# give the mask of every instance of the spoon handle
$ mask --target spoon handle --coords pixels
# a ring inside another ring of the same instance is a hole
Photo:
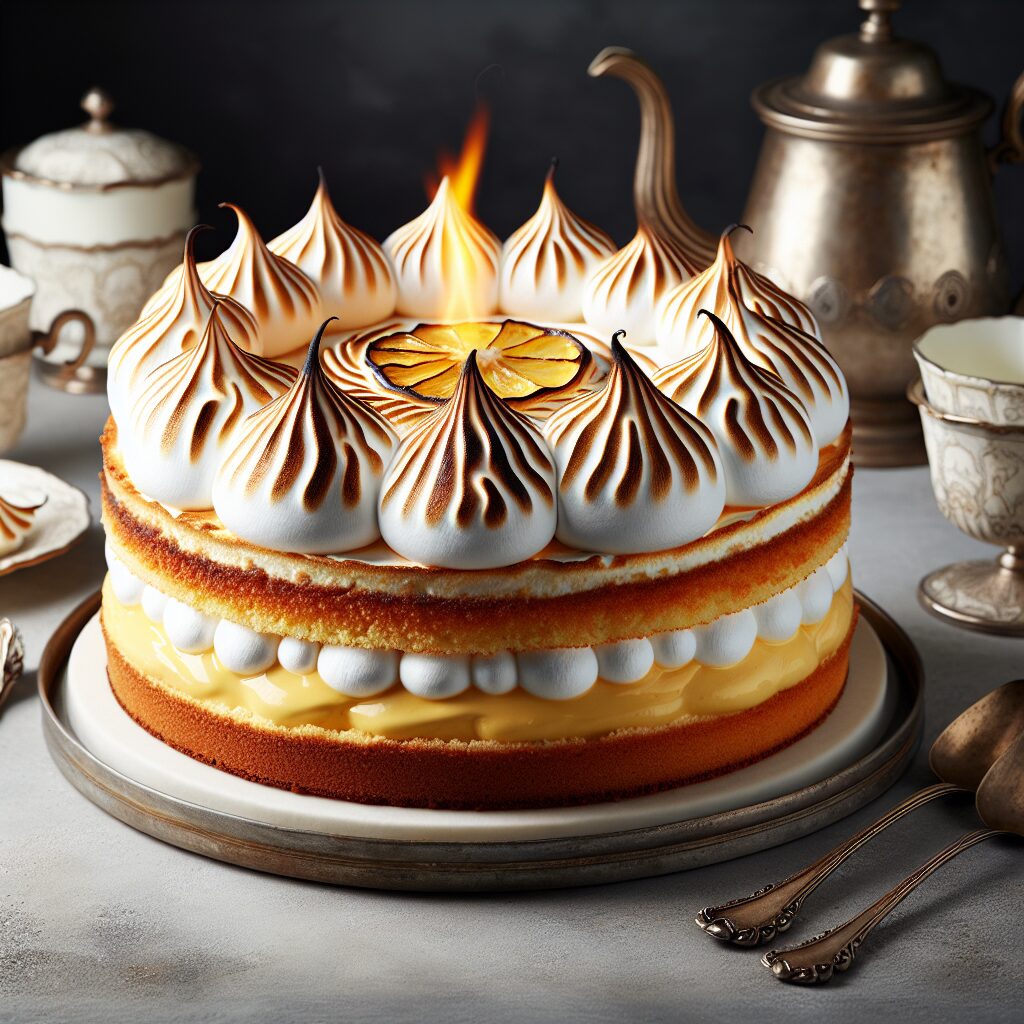
[[[695,919],[697,925],[713,938],[736,945],[750,947],[766,943],[788,929],[800,910],[806,897],[854,852],[899,819],[924,804],[949,793],[962,792],[961,788],[949,783],[938,783],[915,792],[881,817],[804,869],[780,882],[768,885],[749,896],[703,909]]]
[[[911,892],[942,865],[968,848],[994,836],[1006,834],[1003,830],[983,829],[965,834],[938,853],[864,911],[847,922],[790,949],[767,952],[761,961],[781,981],[800,984],[815,984],[828,982],[837,971],[846,971],[851,967],[865,939],[875,926]]]

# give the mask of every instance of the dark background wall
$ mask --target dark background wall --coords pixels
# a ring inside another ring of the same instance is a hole
[[[685,203],[697,221],[714,230],[741,214],[762,131],[747,102],[751,88],[766,78],[805,70],[818,41],[856,28],[860,18],[854,0],[491,0],[254,0],[250,2],[147,2],[4,0],[0,7],[0,148],[81,121],[78,98],[94,82],[114,93],[119,123],[144,127],[194,148],[205,165],[199,184],[199,216],[221,229],[218,239],[202,238],[203,256],[224,246],[232,234],[231,218],[215,204],[228,199],[246,206],[268,238],[299,218],[314,188],[316,164],[323,164],[342,215],[381,238],[424,207],[423,176],[434,164],[438,147],[457,148],[478,92],[492,104],[495,119],[478,205],[480,215],[503,236],[533,211],[550,155],[560,156],[559,187],[569,204],[624,242],[633,230],[630,187],[638,120],[633,97],[620,81],[588,79],[586,65],[605,44],[628,45],[644,55],[663,76],[675,104],[679,139],[680,185]],[[1024,2],[1020,0],[909,0],[896,18],[897,31],[937,48],[948,76],[977,85],[1002,101],[1024,63]],[[997,197],[1018,279],[1024,276],[1024,168],[1007,168],[997,178]],[[987,141],[995,140],[995,120],[986,127]]]

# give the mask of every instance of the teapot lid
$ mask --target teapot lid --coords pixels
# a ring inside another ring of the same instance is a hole
[[[115,104],[103,89],[93,88],[82,99],[81,106],[90,119],[80,126],[44,135],[27,145],[5,161],[5,173],[62,188],[105,189],[137,185],[154,185],[194,174],[199,168],[194,156],[183,148],[146,131],[116,127],[108,120]]]
[[[764,123],[792,134],[842,141],[887,142],[897,143],[949,137],[964,132],[984,120],[992,109],[991,99],[976,90],[945,80],[936,54],[925,45],[893,36],[890,17],[901,5],[900,0],[859,0],[859,7],[868,14],[857,34],[838,37],[819,46],[807,74],[768,82],[755,89],[751,101]]]

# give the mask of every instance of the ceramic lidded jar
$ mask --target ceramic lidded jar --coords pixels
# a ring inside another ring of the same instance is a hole
[[[81,126],[45,135],[20,149],[8,152],[2,159],[3,227],[12,264],[36,282],[31,328],[47,333],[56,317],[70,309],[83,310],[93,321],[97,341],[87,363],[96,369],[105,366],[109,347],[137,317],[144,303],[179,261],[185,233],[194,220],[194,183],[199,164],[191,153],[146,131],[118,128],[108,120],[114,104],[102,90],[92,89],[81,102],[90,119]]]

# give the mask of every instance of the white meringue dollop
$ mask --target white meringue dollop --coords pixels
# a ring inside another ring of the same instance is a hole
[[[477,367],[475,352],[470,352],[453,396],[433,414],[416,425],[401,440],[384,477],[379,506],[380,531],[387,544],[405,558],[427,565],[461,569],[495,568],[515,564],[537,553],[553,539],[556,523],[554,465],[541,434],[530,421],[504,404],[484,383]]]
[[[658,634],[650,638],[654,656],[655,662],[663,668],[670,669],[680,668],[690,663],[695,658],[697,647],[697,640],[694,631],[690,629],[684,629]]]
[[[745,609],[738,612],[723,616],[709,624],[694,629],[696,640],[696,660],[705,665],[723,667],[739,663],[750,651],[757,638],[758,626],[753,610]]]
[[[763,507],[795,496],[810,482],[818,466],[818,446],[805,408],[775,375],[760,369],[747,359],[724,322],[712,313],[707,313],[715,328],[711,342],[702,351],[657,371],[653,382],[674,401],[701,420],[709,428],[718,443],[726,482],[726,502],[733,507]]]
[[[584,285],[599,263],[615,253],[615,244],[602,230],[572,213],[559,198],[553,182],[554,164],[546,179],[540,205],[534,215],[508,238],[502,248],[500,278],[500,309],[519,318],[545,324],[582,320],[582,297]]]
[[[231,297],[213,294],[203,283],[197,270],[194,253],[194,239],[199,232],[209,229],[208,225],[199,225],[190,229],[186,237],[183,264],[171,285],[157,293],[151,306],[115,343],[108,357],[107,393],[112,415],[116,423],[126,427],[134,401],[147,375],[164,362],[199,344],[215,305],[227,333],[238,346],[248,352],[261,352],[261,344],[258,325],[250,312]]]
[[[604,681],[620,684],[628,684],[640,681],[647,676],[655,662],[654,650],[650,639],[640,638],[595,646],[594,650],[598,663],[599,677]]]
[[[23,499],[9,500],[0,495],[0,555],[5,555],[18,549],[34,525],[36,514],[45,502],[33,503],[25,503]]]
[[[599,673],[597,656],[591,647],[578,648],[568,648],[521,652],[516,655],[520,686],[532,695],[549,700],[570,700],[588,691],[597,680]]]
[[[322,324],[311,344],[304,367],[289,390],[244,421],[218,470],[213,487],[213,506],[224,525],[243,539],[275,550],[310,553],[327,553],[354,550],[378,539],[377,499],[386,464],[395,441],[395,434],[379,415],[357,399],[345,394],[325,376],[319,360],[319,345],[325,328]]]
[[[196,654],[210,650],[214,645],[215,634],[218,624],[217,620],[198,611],[171,597],[164,606],[163,625],[169,640],[175,648],[185,653]]]
[[[415,695],[428,699],[443,699],[463,693],[470,685],[470,655],[435,655],[411,652],[405,652],[400,659],[399,677],[404,688]]]
[[[213,641],[214,650],[220,663],[229,670],[243,676],[256,675],[264,672],[277,662],[278,638],[270,634],[266,634],[227,620],[222,620],[216,625]]]
[[[258,323],[261,343],[260,355],[270,358],[285,354],[305,345],[321,319],[321,300],[316,284],[294,264],[269,250],[248,215],[239,207],[232,204],[220,204],[234,212],[238,220],[237,234],[229,248],[214,260],[200,265],[199,272],[202,279],[213,292],[229,295],[248,309]]]
[[[602,388],[568,401],[548,419],[543,432],[555,456],[558,473],[558,540],[578,549],[618,554],[675,548],[703,535],[718,519],[725,504],[725,479],[714,438],[700,422],[660,392],[619,342],[620,332],[612,340],[613,365]]]
[[[500,652],[490,656],[476,655],[472,656],[470,668],[473,685],[482,692],[494,695],[501,695],[512,691],[518,684],[518,674],[515,656],[509,652]]]
[[[398,682],[399,655],[397,651],[379,650],[327,645],[320,650],[316,667],[324,682],[333,689],[346,696],[359,698],[373,696],[383,692]]]
[[[285,669],[293,674],[302,676],[314,673],[317,669],[317,664],[321,646],[315,642],[293,637],[282,637],[278,645],[277,654],[278,660]]]
[[[714,325],[698,314],[702,308],[712,311],[726,323],[745,356],[757,365],[776,374],[805,406],[819,446],[830,444],[843,430],[849,416],[849,395],[844,376],[822,342],[814,317],[806,306],[735,258],[729,236],[739,225],[733,225],[722,234],[716,259],[706,270],[666,293],[657,310],[657,339],[660,350],[672,361],[695,354],[713,341]]]
[[[391,234],[383,243],[394,268],[398,289],[397,310],[401,315],[434,319],[463,320],[490,316],[498,306],[498,275],[502,243],[487,228],[460,206],[446,176],[425,212]]]
[[[132,411],[128,427],[118,438],[125,464],[135,486],[149,497],[180,509],[210,509],[214,478],[224,453],[233,445],[240,424],[246,417],[286,391],[296,375],[293,369],[245,352],[228,336],[220,302],[212,310],[199,344],[151,370]]]
[[[290,261],[316,283],[319,289],[323,317],[335,316],[340,328],[348,329],[362,327],[385,320],[393,314],[396,305],[397,289],[392,269],[380,245],[368,235],[342,220],[332,204],[322,172],[317,190],[308,212],[297,224],[267,244],[270,251]]]
[[[584,288],[582,308],[586,323],[607,336],[624,329],[632,345],[654,345],[656,338],[656,306],[667,292],[696,273],[697,268],[675,240],[661,235],[653,228],[641,222],[634,237],[627,245],[599,264],[590,276]]]

